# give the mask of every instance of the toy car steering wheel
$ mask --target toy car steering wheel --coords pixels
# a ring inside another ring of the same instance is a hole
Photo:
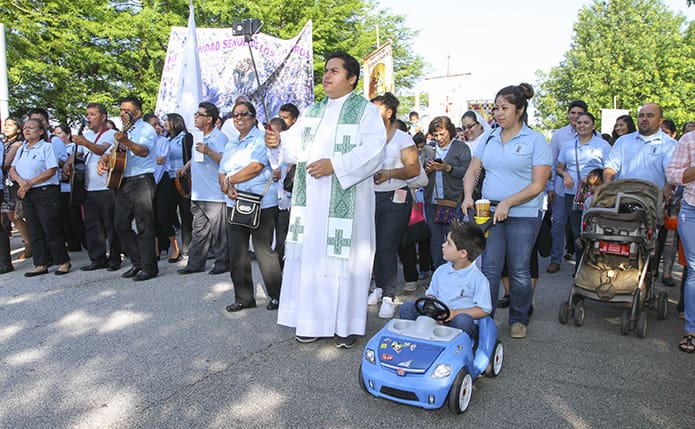
[[[446,304],[438,299],[428,296],[424,296],[424,297],[417,299],[414,304],[418,313],[430,317],[436,321],[446,321],[450,316],[450,310]]]

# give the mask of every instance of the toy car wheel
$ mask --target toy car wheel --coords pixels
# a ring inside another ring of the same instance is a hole
[[[639,338],[644,338],[646,334],[647,326],[647,315],[645,311],[641,311],[638,317],[636,328],[637,330],[637,334]]]
[[[621,335],[625,336],[628,335],[630,327],[629,312],[628,310],[624,310],[622,313],[620,323],[620,331]]]
[[[448,407],[451,412],[455,414],[460,414],[467,410],[472,394],[472,377],[464,367],[459,372],[452,385],[448,397]]]
[[[584,305],[583,301],[579,301],[575,304],[574,309],[574,322],[575,326],[579,327],[583,325],[585,316],[585,312]]]
[[[504,349],[502,343],[498,340],[497,340],[494,348],[492,357],[490,362],[485,372],[488,377],[496,377],[501,372],[503,361]]]
[[[569,302],[567,301],[563,301],[560,306],[558,315],[558,319],[561,324],[565,324],[568,322],[570,314],[570,309]]]
[[[369,392],[364,381],[363,372],[362,374],[362,369],[361,364],[359,368],[358,380],[360,387],[364,392],[369,393]]]
[[[664,320],[667,318],[668,310],[668,294],[665,292],[659,292],[657,300],[657,316],[658,320]]]

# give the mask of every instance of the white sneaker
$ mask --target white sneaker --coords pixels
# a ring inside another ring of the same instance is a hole
[[[393,318],[395,311],[395,307],[394,303],[393,298],[388,297],[384,297],[379,312],[378,317],[384,319],[388,319]]]
[[[383,292],[381,288],[375,288],[370,294],[368,298],[368,305],[375,305],[381,301]]]
[[[409,292],[411,292],[417,290],[418,282],[416,281],[412,281],[410,282],[406,282],[404,287],[404,291]]]

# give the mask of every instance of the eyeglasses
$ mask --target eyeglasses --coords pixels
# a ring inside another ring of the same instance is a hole
[[[246,117],[251,117],[255,116],[253,113],[249,112],[240,112],[236,113],[233,113],[229,115],[233,118]]]
[[[475,122],[471,124],[466,126],[467,125],[462,125],[462,129],[466,131],[470,130],[477,125],[478,125],[478,122]]]
[[[209,117],[212,115],[203,114],[205,113],[196,112],[192,115],[195,117]]]

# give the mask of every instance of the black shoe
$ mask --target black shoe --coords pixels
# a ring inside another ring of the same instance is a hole
[[[183,259],[183,256],[180,252],[178,256],[174,258],[172,257],[168,258],[168,263],[174,263],[178,262]]]
[[[121,269],[121,264],[110,264],[107,269],[107,271],[117,271]]]
[[[671,277],[662,277],[662,282],[665,286],[670,287],[675,287],[676,285],[676,284],[675,280]]]
[[[141,270],[142,269],[134,266],[122,274],[121,273],[121,277],[126,278],[132,278],[136,276]]]
[[[14,271],[14,269],[12,265],[8,265],[4,266],[1,266],[0,269],[0,274],[5,274]]]
[[[57,270],[53,273],[58,276],[59,276],[68,274],[71,268],[72,268],[71,263],[68,263],[68,265],[67,270],[61,271],[63,270]]]
[[[269,310],[277,310],[279,307],[279,300],[274,298],[270,300],[266,306],[266,309]]]
[[[49,273],[47,269],[45,269],[40,271],[35,271],[27,272],[23,275],[26,277],[33,277]]]
[[[92,262],[92,263],[86,266],[81,267],[80,270],[83,271],[92,271],[100,269],[104,269],[109,267],[107,263],[104,262],[100,263]]]
[[[158,275],[155,273],[149,273],[144,271],[140,271],[138,274],[133,277],[133,281],[145,281],[155,277]]]
[[[255,302],[250,304],[244,304],[237,302],[234,303],[229,305],[224,308],[228,312],[237,312],[243,309],[250,308],[255,308],[256,306]]]
[[[574,260],[574,253],[569,253],[569,252],[564,255],[564,259],[569,261]]]
[[[176,271],[180,274],[184,274],[183,275],[189,274],[202,272],[202,270],[193,270],[186,267],[178,270]]]
[[[504,297],[498,300],[497,307],[498,308],[505,308],[509,307],[510,303],[510,296],[508,295],[504,295]]]
[[[335,343],[337,348],[344,348],[349,349],[355,346],[356,345],[357,339],[355,335],[350,335],[346,337],[336,336],[335,337]]]
[[[219,267],[215,267],[209,271],[208,274],[211,275],[215,275],[224,273],[229,271],[230,270],[223,268]]]

